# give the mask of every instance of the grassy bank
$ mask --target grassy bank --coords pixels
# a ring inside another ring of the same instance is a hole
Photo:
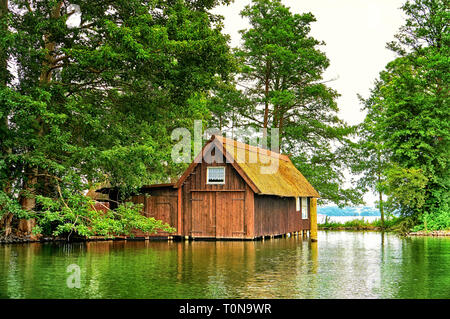
[[[450,229],[431,229],[423,230],[423,227],[418,227],[410,218],[400,217],[392,217],[384,221],[384,231],[389,231],[396,232],[402,235],[413,236],[450,236]],[[362,219],[351,220],[343,223],[335,222],[330,221],[327,216],[324,223],[318,224],[318,229],[323,230],[366,230],[381,231],[382,229],[381,220],[378,219],[372,222]]]
[[[321,230],[382,230],[381,220],[378,219],[374,221],[370,222],[364,219],[357,219],[348,221],[343,223],[330,221],[328,217],[326,217],[324,223],[318,224],[318,228]],[[394,217],[389,219],[385,220],[384,225],[384,230],[389,231],[398,231],[399,225],[400,227],[403,219]]]

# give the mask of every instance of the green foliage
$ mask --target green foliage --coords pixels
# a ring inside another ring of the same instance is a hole
[[[400,217],[396,217],[392,216],[384,220],[384,224],[382,223],[380,219],[378,219],[372,222],[372,224],[373,226],[381,229],[395,231],[397,226],[399,225],[402,220],[402,218]]]
[[[410,169],[398,167],[394,167],[389,169],[386,173],[387,178],[386,183],[388,186],[387,194],[390,195],[389,199],[390,207],[401,212],[405,215],[413,214],[418,211],[424,206],[426,197],[426,187],[428,183],[428,178],[423,174],[422,170],[411,168]]]
[[[370,98],[365,103],[368,113],[365,123],[362,146],[365,153],[377,151],[384,157],[380,164],[378,189],[389,196],[387,204],[389,208],[410,217],[404,223],[404,227],[412,227],[418,223],[417,229],[423,227],[425,223],[439,220],[438,225],[447,225],[449,195],[450,181],[449,163],[450,157],[450,143],[449,72],[449,48],[450,34],[448,28],[449,22],[448,3],[440,0],[415,0],[406,2],[402,7],[407,16],[406,22],[396,37],[397,41],[387,45],[400,56],[387,65],[375,87]],[[372,163],[363,164],[361,172],[365,172],[364,182],[371,182],[373,178]]]
[[[234,59],[227,44],[228,38],[222,34],[221,18],[207,11],[216,5],[230,2],[217,0],[185,1],[180,0],[160,1],[94,1],[10,0],[7,14],[0,15],[0,60],[15,66],[12,73],[0,62],[0,78],[6,80],[0,84],[0,189],[4,194],[0,208],[13,213],[18,219],[23,209],[36,216],[40,230],[57,234],[71,231],[88,236],[94,230],[106,235],[122,231],[127,232],[130,226],[150,229],[131,207],[121,208],[113,215],[94,214],[78,194],[94,185],[104,182],[121,189],[124,197],[145,184],[167,181],[181,172],[184,167],[171,162],[171,131],[178,126],[193,127],[193,120],[206,118],[209,112],[205,103],[199,103],[198,97],[207,98],[219,84],[227,81],[229,74],[234,68]],[[80,221],[83,215],[93,221],[88,225]],[[68,23],[76,15],[81,20]],[[157,222],[149,220],[156,227],[162,226]]]
[[[63,237],[77,236],[81,237],[102,236],[110,238],[119,235],[132,235],[132,230],[139,230],[150,233],[156,233],[157,230],[172,232],[176,231],[172,227],[160,221],[153,218],[147,218],[141,214],[142,208],[141,204],[137,205],[130,202],[120,204],[116,210],[111,210],[106,207],[103,209],[96,209],[94,201],[87,197],[80,194],[70,194],[63,199],[55,200],[55,199],[42,196],[37,196],[37,201],[42,207],[41,211],[36,213],[35,217],[38,225],[34,230],[35,233]]]
[[[342,229],[365,230],[374,229],[375,225],[363,219],[357,219],[348,221],[343,223],[329,221],[327,217],[324,222],[325,223],[319,224],[320,229]]]
[[[391,217],[384,220],[384,226],[379,218],[371,222],[368,221],[363,218],[351,220],[343,223],[337,222],[332,222],[326,216],[324,223],[319,224],[318,226],[320,229],[331,230],[378,230],[383,229],[387,231],[398,231],[398,226],[400,225],[404,218],[398,217]]]
[[[419,216],[419,221],[420,223],[413,228],[413,231],[420,231],[424,230],[427,231],[446,230],[450,229],[450,208],[446,207],[432,213],[424,213]]]
[[[11,213],[19,218],[29,218],[33,216],[27,211],[22,209],[21,205],[13,198],[8,194],[3,191],[0,191],[0,220],[6,213]]]
[[[377,129],[377,124],[382,114],[379,91],[380,82],[377,82],[374,90],[373,89],[369,98],[365,100],[360,96],[360,99],[364,106],[362,110],[368,112],[363,122],[355,127],[355,132],[358,138],[356,141],[348,141],[347,148],[348,159],[352,173],[360,176],[356,183],[358,188],[362,192],[366,192],[370,191],[379,193],[379,199],[378,203],[382,216],[384,215],[383,204],[383,194],[385,191],[384,186],[386,177],[384,171],[390,167],[389,156],[389,151],[386,149],[380,133]]]

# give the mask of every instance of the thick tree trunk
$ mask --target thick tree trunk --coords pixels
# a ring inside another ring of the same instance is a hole
[[[39,78],[40,85],[44,87],[50,84],[52,80],[52,71],[56,64],[54,53],[57,44],[51,40],[51,34],[44,34],[44,42],[46,53],[44,60],[42,64],[42,69]],[[23,191],[29,195],[25,194],[21,199],[21,204],[23,210],[32,211],[36,208],[36,202],[35,198],[39,172],[38,168],[32,168],[30,174],[28,174],[28,179],[24,184]],[[19,222],[19,231],[24,233],[30,235],[32,230],[36,223],[35,219],[21,219]],[[63,2],[59,1],[52,10],[50,14],[51,19],[57,19],[61,17],[60,13]],[[36,120],[39,128],[37,133],[39,137],[43,137],[45,133],[44,123],[39,116]],[[43,180],[45,189],[45,184],[49,181]]]
[[[13,218],[13,214],[9,212],[5,214],[4,214],[1,221],[1,226],[4,230],[4,235],[7,237],[11,235],[12,231],[12,226],[11,226]]]
[[[37,178],[37,168],[34,168],[28,176],[28,180],[25,181],[23,187],[23,193],[20,199],[20,203],[23,210],[30,211],[30,212],[34,210],[36,205],[36,199],[35,201]],[[26,235],[31,235],[32,230],[36,223],[34,218],[30,219],[20,219],[19,224],[18,230]]]
[[[0,86],[7,86],[8,82],[8,71],[7,67],[8,59],[8,54],[6,50],[0,47]],[[5,236],[9,236],[11,234],[12,230],[11,224],[13,219],[13,214],[7,211],[2,217],[0,221],[0,226],[4,231]],[[3,18],[7,15],[8,11],[8,0],[0,0],[0,21],[3,22]],[[8,130],[8,118],[5,114],[4,118],[0,119],[0,125],[4,127],[0,131],[4,131],[6,133]],[[11,184],[7,180],[3,186],[3,190],[6,194],[10,193]],[[11,148],[2,145],[1,149],[2,153],[7,154],[11,154]],[[2,23],[0,27],[3,28],[2,31],[6,31],[7,25]]]
[[[31,219],[20,219],[18,229],[19,232],[21,232],[26,235],[31,237],[32,239],[36,239],[36,238],[32,233],[32,231],[36,224],[36,220],[33,218]]]

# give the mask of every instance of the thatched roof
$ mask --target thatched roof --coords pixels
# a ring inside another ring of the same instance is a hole
[[[321,197],[318,193],[295,166],[294,166],[288,156],[219,136],[213,136],[209,142],[203,147],[202,154],[206,153],[213,147],[222,151],[227,159],[241,176],[253,190],[256,194],[275,195],[285,197]],[[179,187],[193,170],[199,161],[196,159],[186,171],[175,185],[175,187]]]
[[[224,150],[228,152],[236,161],[239,166],[256,186],[259,190],[261,194],[282,196],[289,197],[321,197],[318,193],[302,174],[293,164],[287,155],[284,155],[257,147],[219,136],[214,137],[223,145]]]

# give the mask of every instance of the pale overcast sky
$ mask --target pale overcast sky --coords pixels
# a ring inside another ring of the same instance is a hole
[[[296,13],[312,12],[318,21],[311,25],[311,35],[317,39],[326,42],[325,46],[321,48],[330,60],[330,66],[324,75],[324,80],[337,79],[327,84],[342,94],[337,103],[340,109],[340,116],[350,124],[356,124],[362,121],[365,114],[360,111],[361,105],[357,98],[357,94],[367,97],[375,79],[388,62],[394,59],[395,55],[386,48],[386,43],[394,39],[394,35],[404,22],[404,16],[400,7],[406,0],[282,0],[283,4],[290,8],[291,12]],[[231,47],[238,47],[241,40],[239,30],[249,28],[248,20],[241,17],[240,12],[246,5],[250,4],[251,0],[236,0],[231,5],[216,7],[212,12],[223,15],[225,19],[223,32],[231,36]],[[376,197],[372,194],[367,194],[364,198],[371,207]]]

